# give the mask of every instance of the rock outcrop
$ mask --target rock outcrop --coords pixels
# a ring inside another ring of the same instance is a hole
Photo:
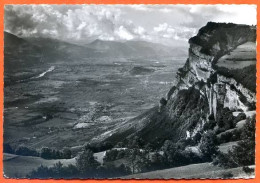
[[[213,114],[215,119],[217,118],[218,108],[228,108],[235,111],[244,111],[253,110],[255,105],[256,100],[255,93],[241,84],[240,81],[236,81],[234,78],[223,75],[218,72],[219,68],[215,66],[219,58],[227,54],[228,54],[238,46],[245,44],[248,42],[255,42],[256,36],[255,27],[245,26],[247,25],[224,24],[209,22],[206,26],[199,30],[199,34],[189,40],[190,46],[189,53],[189,57],[184,67],[180,69],[177,76],[178,82],[175,92],[171,96],[170,100],[174,100],[182,90],[186,90],[193,87],[200,92],[200,97],[204,97],[208,106],[208,111],[203,111],[203,113],[209,115]],[[200,118],[200,123],[197,124],[195,128],[195,133],[188,132],[187,134],[196,134],[196,129],[202,126],[205,121],[205,119]],[[255,76],[256,73],[252,72],[246,74]],[[170,112],[173,106],[168,106],[168,111]],[[237,59],[238,63],[244,60]],[[228,68],[225,72],[230,72]],[[250,80],[246,82],[256,82]],[[254,68],[255,64],[253,64]]]

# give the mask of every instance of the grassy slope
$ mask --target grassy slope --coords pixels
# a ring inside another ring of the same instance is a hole
[[[219,67],[224,67],[228,69],[241,69],[250,65],[255,65],[256,63],[256,43],[252,42],[246,42],[230,52],[230,54],[227,54],[223,56],[218,60],[216,65]]]
[[[229,55],[227,54],[220,58],[214,68],[218,71],[217,72],[227,77],[231,77],[233,78],[251,91],[256,92],[256,84],[255,86],[256,80],[256,47],[255,43],[251,42],[246,43],[239,46],[230,53]]]
[[[238,141],[236,141],[232,142],[224,143],[219,146],[219,150],[223,153],[227,153],[230,148],[231,150],[233,146],[237,145]]]
[[[138,174],[122,177],[124,179],[129,179],[133,178],[142,179],[154,179],[158,178],[169,179],[173,178],[175,179],[179,179],[186,178],[184,179],[197,178],[223,178],[223,174],[231,172],[234,176],[234,178],[239,178],[237,177],[244,178],[251,178],[255,177],[252,175],[248,175],[243,172],[241,167],[237,168],[229,169],[225,169],[215,166],[214,166],[210,163],[202,163],[200,164],[194,164],[180,167],[167,169]]]

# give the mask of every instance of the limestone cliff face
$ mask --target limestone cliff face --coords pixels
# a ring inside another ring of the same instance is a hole
[[[231,77],[227,77],[219,73],[217,68],[215,66],[221,56],[228,54],[238,46],[248,42],[255,42],[255,27],[245,26],[246,25],[224,24],[214,23],[210,22],[199,31],[198,35],[189,40],[190,46],[188,59],[184,67],[180,69],[177,75],[178,84],[175,88],[175,91],[171,93],[170,98],[168,94],[168,104],[166,108],[171,115],[174,104],[175,98],[179,96],[179,93],[192,87],[199,91],[200,97],[205,99],[205,101],[208,105],[208,107],[204,113],[208,116],[213,114],[215,119],[216,119],[219,106],[223,108],[227,107],[231,110],[240,111],[247,111],[252,110],[252,106],[254,106],[256,101],[256,97],[254,92],[244,86],[238,81]],[[207,120],[207,118],[201,116],[198,122],[192,130],[187,130],[187,135],[191,136],[196,134],[197,129],[201,127]],[[247,73],[251,75],[256,73]],[[255,81],[247,81],[251,83]]]
[[[174,142],[184,139],[193,137],[203,129],[204,124],[208,122],[210,118],[217,119],[220,111],[227,107],[231,111],[244,111],[255,110],[255,103],[256,99],[255,94],[255,58],[247,58],[243,56],[247,54],[251,56],[255,51],[256,31],[255,27],[244,25],[217,23],[209,22],[206,26],[200,29],[197,35],[189,40],[190,45],[188,58],[183,68],[180,68],[177,75],[177,85],[172,87],[167,96],[167,102],[161,103],[158,108],[152,109],[144,114],[137,117],[121,127],[118,132],[110,137],[110,140],[125,137],[130,138],[134,136],[139,136],[146,142],[151,142],[162,143],[169,138]],[[228,58],[221,63],[228,66],[223,68],[218,66],[218,60],[224,56]],[[237,51],[238,47],[244,44],[246,49]],[[253,46],[247,46],[248,41]],[[239,67],[234,69],[231,67]]]

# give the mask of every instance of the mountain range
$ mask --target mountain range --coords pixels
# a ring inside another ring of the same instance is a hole
[[[31,47],[40,48],[44,55],[50,57],[58,58],[63,57],[80,58],[78,57],[87,58],[129,58],[146,57],[150,58],[167,56],[171,56],[173,51],[177,53],[177,55],[182,55],[186,52],[184,47],[169,47],[161,44],[143,41],[126,41],[122,42],[116,41],[105,41],[97,39],[90,43],[78,45],[76,44],[70,43],[55,39],[47,38],[21,38],[5,31],[4,37],[6,49],[17,47]]]

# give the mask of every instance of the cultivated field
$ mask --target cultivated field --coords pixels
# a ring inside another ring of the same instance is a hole
[[[181,58],[163,58],[159,60],[145,59],[139,59],[135,60],[127,59],[86,59],[82,58],[82,60],[71,62],[64,60],[58,60],[53,63],[46,64],[39,75],[38,72],[28,79],[14,82],[10,85],[5,86],[5,121],[4,125],[5,131],[4,135],[5,143],[9,143],[13,145],[25,145],[36,149],[45,146],[61,149],[65,147],[72,147],[85,144],[101,134],[110,131],[120,124],[154,106],[160,98],[164,96],[173,84],[174,79],[177,68],[181,67],[185,59]]]

